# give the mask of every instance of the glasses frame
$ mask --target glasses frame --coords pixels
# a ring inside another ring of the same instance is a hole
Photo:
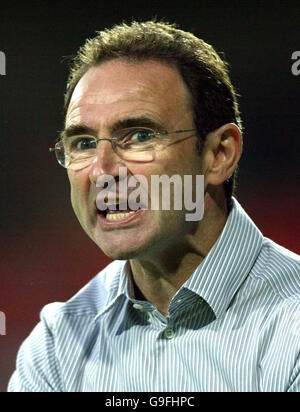
[[[118,151],[118,146],[116,142],[120,139],[117,137],[105,138],[107,137],[100,138],[96,138],[96,137],[84,134],[80,134],[73,137],[91,137],[96,143],[96,149],[100,141],[110,141],[112,146],[113,151],[120,157],[121,157]],[[63,146],[63,140],[61,139],[56,142],[54,147],[49,148],[49,152],[55,152],[57,162],[63,167],[67,169],[70,167],[71,161],[68,162],[67,166],[60,161],[59,156],[59,152],[64,151]],[[197,131],[197,129],[181,129],[173,131],[165,131],[157,132],[153,131],[153,137],[161,136],[165,136],[173,134],[178,134],[188,132]],[[142,130],[144,127],[132,127],[131,129]],[[194,136],[196,136],[192,135],[187,137],[180,140],[179,141],[183,141]],[[167,146],[178,142],[178,140],[175,140],[166,145]],[[91,156],[92,159],[95,156]],[[162,148],[159,150],[162,150],[163,146]],[[126,160],[129,161],[131,160]],[[83,166],[86,167],[88,166]]]

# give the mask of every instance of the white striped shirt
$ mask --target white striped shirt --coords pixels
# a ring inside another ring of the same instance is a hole
[[[11,378],[8,391],[17,392],[283,392],[300,392],[300,270],[299,257],[263,236],[234,198],[233,207],[221,235],[207,256],[192,275],[173,297],[169,307],[169,315],[165,318],[150,302],[134,300],[128,261],[113,261],[70,300],[65,303],[55,303],[45,306],[41,313],[41,321],[22,345],[19,351],[16,370]]]

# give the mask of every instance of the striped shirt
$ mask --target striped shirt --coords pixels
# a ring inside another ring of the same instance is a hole
[[[244,211],[237,201],[233,198],[233,206],[221,235],[209,253],[192,275],[177,292],[170,303],[168,317],[163,316],[151,303],[134,299],[129,263],[124,261],[114,261],[88,283],[85,287],[66,303],[52,303],[42,309],[40,322],[21,346],[18,354],[16,370],[10,380],[8,391],[15,392],[249,392],[300,392],[300,272],[299,257],[264,237]]]

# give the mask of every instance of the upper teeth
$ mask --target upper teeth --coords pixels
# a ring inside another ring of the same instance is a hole
[[[132,211],[125,213],[121,213],[115,214],[109,213],[106,215],[106,219],[111,221],[112,220],[118,220],[123,219],[133,214],[134,213],[136,213],[133,211]]]
[[[119,203],[119,201],[115,202],[108,202],[108,201],[104,203],[108,206],[114,205],[118,205]]]

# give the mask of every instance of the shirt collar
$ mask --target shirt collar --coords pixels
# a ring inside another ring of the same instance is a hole
[[[225,312],[237,291],[249,273],[260,251],[263,241],[263,237],[261,233],[250,218],[243,209],[236,199],[232,198],[232,208],[230,212],[226,223],[218,239],[208,254],[191,276],[183,285],[178,292],[185,288],[197,294],[209,304],[217,318]],[[119,261],[116,273],[111,282],[109,288],[105,307],[95,318],[95,320],[107,311],[122,296],[134,301],[134,296],[131,271],[129,261]]]
[[[186,288],[200,295],[210,306],[218,319],[226,311],[239,288],[249,273],[261,249],[263,242],[263,236],[259,230],[241,206],[236,199],[232,198],[233,205],[225,225],[217,241],[208,254],[189,279],[185,283],[181,288]]]

